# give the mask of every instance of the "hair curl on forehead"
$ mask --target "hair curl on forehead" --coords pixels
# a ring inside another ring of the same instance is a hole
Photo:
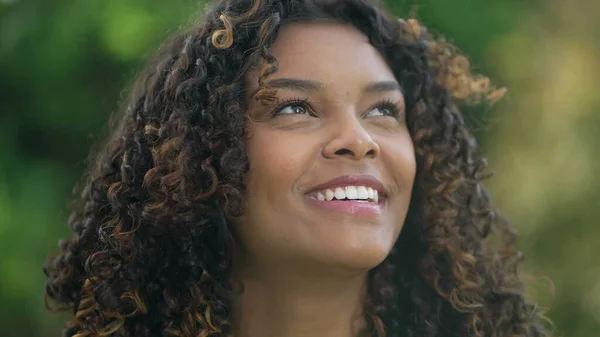
[[[434,337],[453,336],[532,337],[549,336],[539,321],[543,316],[535,304],[527,301],[518,269],[522,256],[515,247],[517,233],[492,205],[481,181],[488,177],[485,158],[478,155],[477,143],[464,123],[457,106],[497,100],[506,90],[494,88],[484,76],[471,74],[468,60],[441,37],[434,37],[414,19],[399,20],[368,0],[231,0],[218,2],[198,23],[167,41],[139,76],[108,139],[91,154],[90,165],[78,187],[69,222],[73,234],[59,243],[60,251],[45,263],[47,302],[72,312],[62,336],[69,337],[106,336],[176,336],[180,337],[232,336],[231,307],[238,292],[230,279],[232,252],[235,246],[235,219],[243,212],[244,178],[249,166],[245,148],[247,120],[244,74],[261,61],[266,65],[260,69],[256,99],[274,99],[266,79],[277,71],[277,60],[268,52],[282,26],[291,22],[331,21],[352,26],[363,33],[384,58],[405,92],[408,125],[417,158],[417,176],[405,225],[390,255],[368,274],[364,314],[366,325],[360,335],[384,337]]]
[[[435,39],[428,31],[426,27],[421,25],[415,18],[406,19],[398,18],[400,25],[400,31],[404,32],[406,40],[412,40],[416,43],[421,43],[426,46],[430,68],[435,77],[438,85],[446,88],[454,100],[469,105],[477,105],[487,101],[490,105],[501,99],[507,92],[506,88],[496,88],[492,86],[489,78],[480,74],[472,74],[469,59],[460,53],[457,47],[447,42],[443,38]],[[227,14],[221,14],[219,18],[223,23],[224,28],[215,31],[212,35],[213,45],[217,48],[225,49],[231,47],[234,38],[232,20]],[[272,20],[279,21],[279,13],[275,12]],[[272,91],[270,96],[261,98],[270,101],[274,99]],[[251,15],[252,11],[245,15]]]

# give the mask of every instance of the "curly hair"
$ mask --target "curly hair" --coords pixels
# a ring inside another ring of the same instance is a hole
[[[351,25],[367,36],[371,44],[381,53],[405,91],[408,123],[417,159],[417,176],[405,225],[388,258],[368,273],[368,298],[365,304],[366,334],[381,337],[430,337],[455,336],[530,337],[547,336],[538,307],[525,299],[525,288],[516,268],[524,257],[515,247],[517,232],[493,208],[481,181],[488,177],[485,158],[477,154],[478,146],[459,113],[460,105],[495,101],[504,95],[504,89],[495,89],[486,77],[472,74],[468,59],[441,37],[433,35],[415,19],[399,20],[368,0],[225,0],[206,12],[205,18],[164,44],[136,82],[108,140],[91,153],[90,167],[79,185],[69,222],[72,236],[59,242],[60,252],[48,260],[44,268],[47,279],[45,287],[47,307],[73,311],[64,331],[64,337],[111,336],[231,336],[233,328],[230,321],[231,303],[236,293],[229,279],[234,241],[231,224],[243,211],[244,185],[242,177],[249,167],[244,140],[247,123],[244,74],[261,59],[268,65],[260,72],[257,99],[272,99],[273,92],[264,80],[277,71],[277,60],[268,52],[280,28],[289,22],[323,20]]]

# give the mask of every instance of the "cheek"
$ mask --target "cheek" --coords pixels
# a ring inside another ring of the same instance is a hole
[[[255,205],[267,203],[272,205],[279,204],[283,207],[285,201],[289,201],[297,187],[298,181],[312,165],[313,153],[310,139],[301,134],[282,130],[274,130],[267,126],[257,125],[252,137],[248,139],[246,144],[250,168],[246,178],[249,202]]]
[[[410,191],[412,187],[416,173],[416,159],[413,142],[408,132],[401,136],[383,140],[381,145],[384,162],[396,183],[399,184],[402,189]]]
[[[403,181],[403,185],[409,185],[405,187],[412,189],[412,187],[416,173],[416,158],[412,142],[411,142],[405,146],[399,148],[395,154],[395,163],[401,175],[400,179]]]
[[[247,141],[247,150],[250,167],[248,184],[262,184],[266,182],[273,182],[283,180],[291,179],[295,170],[297,170],[300,164],[300,156],[293,154],[298,152],[294,148],[294,144],[289,140],[283,139],[274,132],[265,132],[261,133],[257,132],[252,138]],[[263,185],[264,188],[273,184]]]
[[[298,203],[294,194],[298,179],[303,176],[306,167],[310,167],[311,159],[306,140],[287,132],[272,130],[260,130],[259,126],[246,141],[246,147],[250,168],[245,177],[246,192],[245,210],[236,231],[241,242],[245,249],[261,256],[269,256],[272,251],[281,251],[280,242],[290,242],[297,234],[296,229],[280,225],[288,222],[290,218],[298,218]]]

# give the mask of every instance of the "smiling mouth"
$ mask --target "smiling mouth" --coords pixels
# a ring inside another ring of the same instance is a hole
[[[363,174],[361,175],[347,175],[339,176],[327,182],[315,187],[304,195],[309,204],[319,210],[333,211],[339,213],[344,213],[354,215],[377,216],[381,215],[385,209],[387,202],[387,194],[384,186],[375,176]]]
[[[361,200],[338,200],[334,199],[330,201],[324,201],[309,197],[305,198],[310,205],[320,210],[330,211],[337,214],[346,214],[356,216],[378,217],[384,212],[386,204],[384,200],[379,200],[379,202],[372,202]]]
[[[378,190],[365,186],[346,186],[344,187],[329,188],[313,192],[309,195],[310,197],[320,201],[350,201],[364,203],[378,203],[380,199]]]
[[[363,186],[346,186],[316,191],[306,195],[306,199],[314,206],[316,206],[320,209],[325,210],[353,215],[368,216],[379,216],[385,211],[385,197],[379,198],[379,193],[377,190]]]

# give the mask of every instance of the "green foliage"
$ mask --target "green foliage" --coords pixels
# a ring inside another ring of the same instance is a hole
[[[151,0],[105,0],[101,1],[37,0],[0,0],[0,304],[0,324],[6,337],[57,336],[61,328],[63,318],[49,313],[44,309],[42,263],[49,252],[57,250],[56,241],[66,235],[67,201],[84,168],[88,150],[102,132],[110,114],[118,109],[123,93],[147,58],[164,38],[197,18],[205,3],[192,0],[167,1]],[[519,229],[524,228],[524,245],[530,270],[550,274],[557,287],[557,300],[549,316],[557,322],[558,334],[576,337],[592,336],[600,327],[600,271],[589,257],[598,252],[592,237],[600,237],[600,228],[592,225],[599,208],[590,206],[599,183],[597,178],[579,190],[569,191],[569,205],[581,206],[562,217],[558,214],[532,230],[522,224],[536,221],[522,214],[509,202],[511,193],[501,187],[512,185],[513,178],[525,173],[517,170],[498,178],[492,187]],[[540,60],[522,51],[516,58],[510,48],[537,41],[528,22],[543,24],[552,14],[534,12],[562,1],[546,0],[545,5],[533,8],[522,1],[492,0],[419,1],[418,15],[434,32],[442,32],[470,56],[476,69],[518,88],[533,88],[539,95],[544,89],[540,80],[527,82],[527,75],[544,74],[526,72]],[[475,130],[498,163],[509,162],[508,148],[496,147],[514,138],[509,130],[520,123],[519,116],[507,110],[524,111],[528,110],[527,99],[517,93],[502,107],[505,111],[494,116],[503,125],[493,132]],[[387,1],[394,12],[405,18],[417,1]],[[584,112],[577,119],[592,120],[590,112],[599,106],[594,90],[587,94],[591,103],[583,107],[574,107]],[[591,131],[591,122],[573,123],[592,144],[600,137]],[[531,203],[536,208],[549,199],[558,205],[564,202],[563,195],[555,189],[553,195]],[[478,123],[483,112],[476,109],[468,113],[469,119]],[[544,143],[527,143],[531,151],[544,148]],[[590,161],[599,151],[591,149],[585,154]],[[547,292],[540,291],[542,303],[549,303]],[[536,171],[539,167],[524,165],[521,170]],[[538,33],[551,39],[553,31]],[[512,165],[506,164],[506,172],[511,172]],[[514,69],[524,69],[513,77]]]

